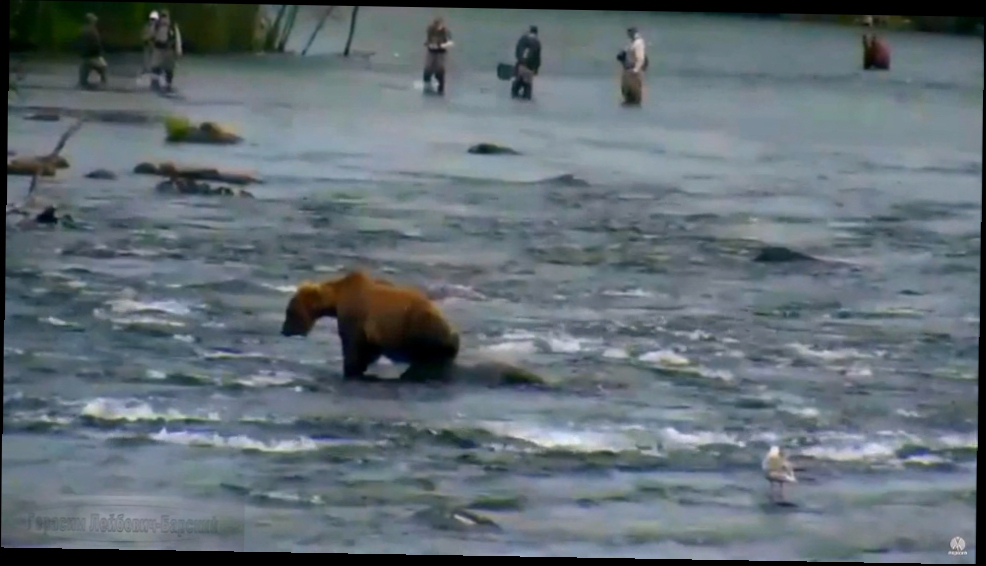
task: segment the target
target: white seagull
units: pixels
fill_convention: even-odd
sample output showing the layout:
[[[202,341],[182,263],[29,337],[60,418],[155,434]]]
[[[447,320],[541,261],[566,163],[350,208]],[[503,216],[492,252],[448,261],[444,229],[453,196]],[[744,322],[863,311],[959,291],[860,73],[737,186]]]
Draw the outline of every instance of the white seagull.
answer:
[[[782,452],[778,446],[772,446],[762,461],[762,467],[765,478],[769,481],[771,499],[774,500],[775,490],[775,485],[782,501],[784,497],[783,485],[787,483],[797,483],[793,467]]]

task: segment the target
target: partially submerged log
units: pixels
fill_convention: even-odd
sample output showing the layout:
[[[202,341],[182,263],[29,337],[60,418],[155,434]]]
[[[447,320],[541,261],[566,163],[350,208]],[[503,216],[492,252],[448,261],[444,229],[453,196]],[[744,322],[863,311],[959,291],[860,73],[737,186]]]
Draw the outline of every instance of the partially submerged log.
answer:
[[[59,155],[69,139],[80,129],[85,121],[79,120],[68,129],[61,137],[55,148],[49,155],[40,157],[23,159],[19,160],[26,171],[30,169],[32,178],[24,202],[19,204],[15,203],[6,205],[6,216],[14,214],[25,217],[17,224],[34,224],[49,225],[71,220],[71,216],[59,214],[55,205],[38,202],[36,191],[40,177],[53,175],[56,169],[68,167],[68,162]],[[8,162],[8,174],[10,174],[12,162]]]
[[[263,182],[258,178],[248,173],[223,172],[214,168],[200,167],[182,167],[170,162],[156,164],[145,162],[137,165],[134,170],[134,174],[154,175],[166,177],[173,179],[177,178],[200,181],[209,181],[239,185],[244,185]]]
[[[254,195],[244,189],[225,186],[212,186],[207,183],[188,179],[183,179],[178,177],[158,183],[155,188],[157,192],[167,194],[193,195],[204,196],[217,196],[250,198],[254,198]]]
[[[68,161],[59,154],[70,137],[76,133],[83,123],[82,119],[68,129],[61,137],[53,152],[45,156],[25,157],[18,157],[7,162],[7,175],[36,176],[53,177],[58,169],[64,169],[69,167]]]

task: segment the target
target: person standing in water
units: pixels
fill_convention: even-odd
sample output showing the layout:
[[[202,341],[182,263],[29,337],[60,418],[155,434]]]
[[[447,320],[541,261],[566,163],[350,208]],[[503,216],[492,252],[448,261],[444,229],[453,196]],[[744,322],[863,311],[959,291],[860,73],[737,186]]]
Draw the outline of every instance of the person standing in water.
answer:
[[[180,32],[177,25],[171,21],[168,10],[161,10],[158,21],[153,31],[153,40],[154,56],[153,71],[156,76],[153,84],[160,90],[160,76],[164,74],[165,84],[164,90],[171,91],[177,59],[182,56],[182,42]]]
[[[631,27],[626,31],[631,43],[617,57],[623,65],[623,70],[621,76],[621,92],[625,105],[640,105],[643,97],[643,74],[649,65],[645,44],[636,27]]]
[[[889,70],[890,66],[890,52],[889,47],[885,41],[876,35],[874,28],[874,20],[872,16],[868,15],[863,18],[863,26],[870,29],[869,33],[864,32],[862,37],[863,49],[863,70]]]
[[[538,72],[541,62],[541,44],[538,37],[538,27],[531,25],[527,34],[522,35],[515,46],[515,75],[511,87],[511,97],[530,100],[532,96],[533,78]]]
[[[88,89],[93,88],[89,81],[90,72],[94,71],[100,76],[100,85],[105,87],[107,83],[107,64],[104,57],[104,52],[97,26],[98,19],[92,12],[85,15],[86,22],[83,26],[80,35],[80,44],[82,61],[79,70],[79,87]]]
[[[430,88],[432,77],[438,82],[437,90],[438,94],[444,94],[446,81],[446,62],[447,50],[452,44],[452,36],[449,30],[445,25],[443,18],[437,17],[427,29],[425,46],[427,50],[423,79],[426,89]]]
[[[153,65],[154,45],[154,32],[159,19],[159,15],[157,11],[152,11],[149,16],[148,21],[146,22],[142,32],[143,47],[144,53],[143,73],[150,73]]]

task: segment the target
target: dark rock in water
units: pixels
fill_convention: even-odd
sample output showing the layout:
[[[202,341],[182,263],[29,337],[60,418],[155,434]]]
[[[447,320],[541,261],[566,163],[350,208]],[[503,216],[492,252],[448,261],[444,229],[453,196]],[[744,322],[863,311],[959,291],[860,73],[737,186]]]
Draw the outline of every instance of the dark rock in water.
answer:
[[[482,360],[475,362],[457,362],[450,367],[438,370],[418,368],[409,368],[402,375],[400,381],[405,382],[430,383],[445,383],[468,386],[491,387],[525,387],[539,389],[549,389],[553,386],[550,381],[539,375],[513,364],[492,360]]]
[[[56,113],[36,113],[26,117],[27,120],[53,122],[59,121],[62,118]]]
[[[38,226],[71,225],[75,222],[69,214],[60,214],[55,206],[51,205],[37,206],[31,206],[26,209],[15,209],[16,213],[24,216],[16,225],[23,227]],[[11,211],[8,207],[8,215]]]
[[[12,150],[7,150],[7,155],[8,157],[15,156],[16,154],[16,152]]]
[[[231,197],[254,198],[254,195],[246,190],[224,186],[220,186],[214,187],[206,183],[187,179],[177,178],[172,180],[163,181],[156,186],[156,191],[161,193],[174,194],[208,196],[220,196]]]
[[[480,143],[469,148],[467,153],[481,155],[520,155],[520,153],[508,147],[489,143]]]
[[[780,246],[769,246],[761,249],[753,261],[764,263],[783,263],[801,261],[818,261],[817,259],[809,255]]]
[[[590,183],[571,174],[565,174],[538,181],[537,184],[546,184],[571,187],[586,187],[590,186]]]
[[[176,131],[171,133],[167,136],[166,141],[173,143],[189,143],[222,145],[230,145],[242,142],[243,138],[226,130],[217,124],[210,122],[204,122],[196,127]]]
[[[109,170],[103,169],[97,169],[85,175],[86,178],[92,179],[109,180],[113,180],[117,179],[117,175]]]
[[[40,213],[35,216],[35,221],[40,224],[44,224],[48,225],[57,224],[59,220],[55,206],[48,206]]]
[[[159,167],[151,163],[144,162],[138,164],[134,169],[134,174],[142,174],[155,175],[159,174]]]

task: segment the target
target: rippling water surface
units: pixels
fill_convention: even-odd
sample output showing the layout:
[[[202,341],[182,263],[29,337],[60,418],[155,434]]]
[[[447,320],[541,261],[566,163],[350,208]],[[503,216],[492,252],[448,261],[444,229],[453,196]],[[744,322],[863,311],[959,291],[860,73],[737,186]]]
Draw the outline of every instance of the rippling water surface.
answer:
[[[88,124],[67,146],[72,167],[41,190],[71,205],[75,229],[6,229],[4,322],[3,541],[6,545],[127,546],[128,542],[24,530],[22,518],[72,497],[155,496],[220,515],[221,532],[157,545],[264,550],[956,562],[975,561],[982,180],[983,48],[977,39],[894,34],[895,69],[885,74],[859,74],[857,30],[680,16],[454,10],[447,16],[457,39],[446,100],[417,93],[419,34],[432,11],[367,8],[361,18],[356,48],[377,51],[370,63],[335,58],[346,22],[335,22],[305,60],[266,57],[184,61],[178,79],[185,99],[165,100],[146,94],[80,93],[51,87],[74,76],[68,66],[38,68],[20,105],[185,113],[234,125],[249,141],[238,147],[165,146],[161,125]],[[465,355],[506,357],[560,382],[556,391],[342,385],[340,347],[330,320],[305,340],[286,340],[277,332],[293,285],[358,265],[428,289],[463,332]],[[251,200],[159,196],[151,190],[156,179],[128,174],[138,160],[168,160],[255,171],[266,179]],[[528,23],[540,24],[546,53],[533,104],[512,102],[492,70]],[[639,111],[617,106],[615,55],[627,24],[638,24],[651,44],[648,100]],[[771,443],[786,446],[802,470],[788,509],[768,505],[758,463]],[[8,145],[21,153],[47,151],[66,124],[29,121],[9,109]],[[763,245],[785,245],[830,261],[813,265],[753,263]],[[478,141],[510,144],[521,156],[472,156],[465,149]],[[101,166],[121,173],[117,181],[85,180],[82,174]],[[8,176],[8,201],[24,194],[25,178]],[[948,556],[950,539],[964,537],[967,555]]]

